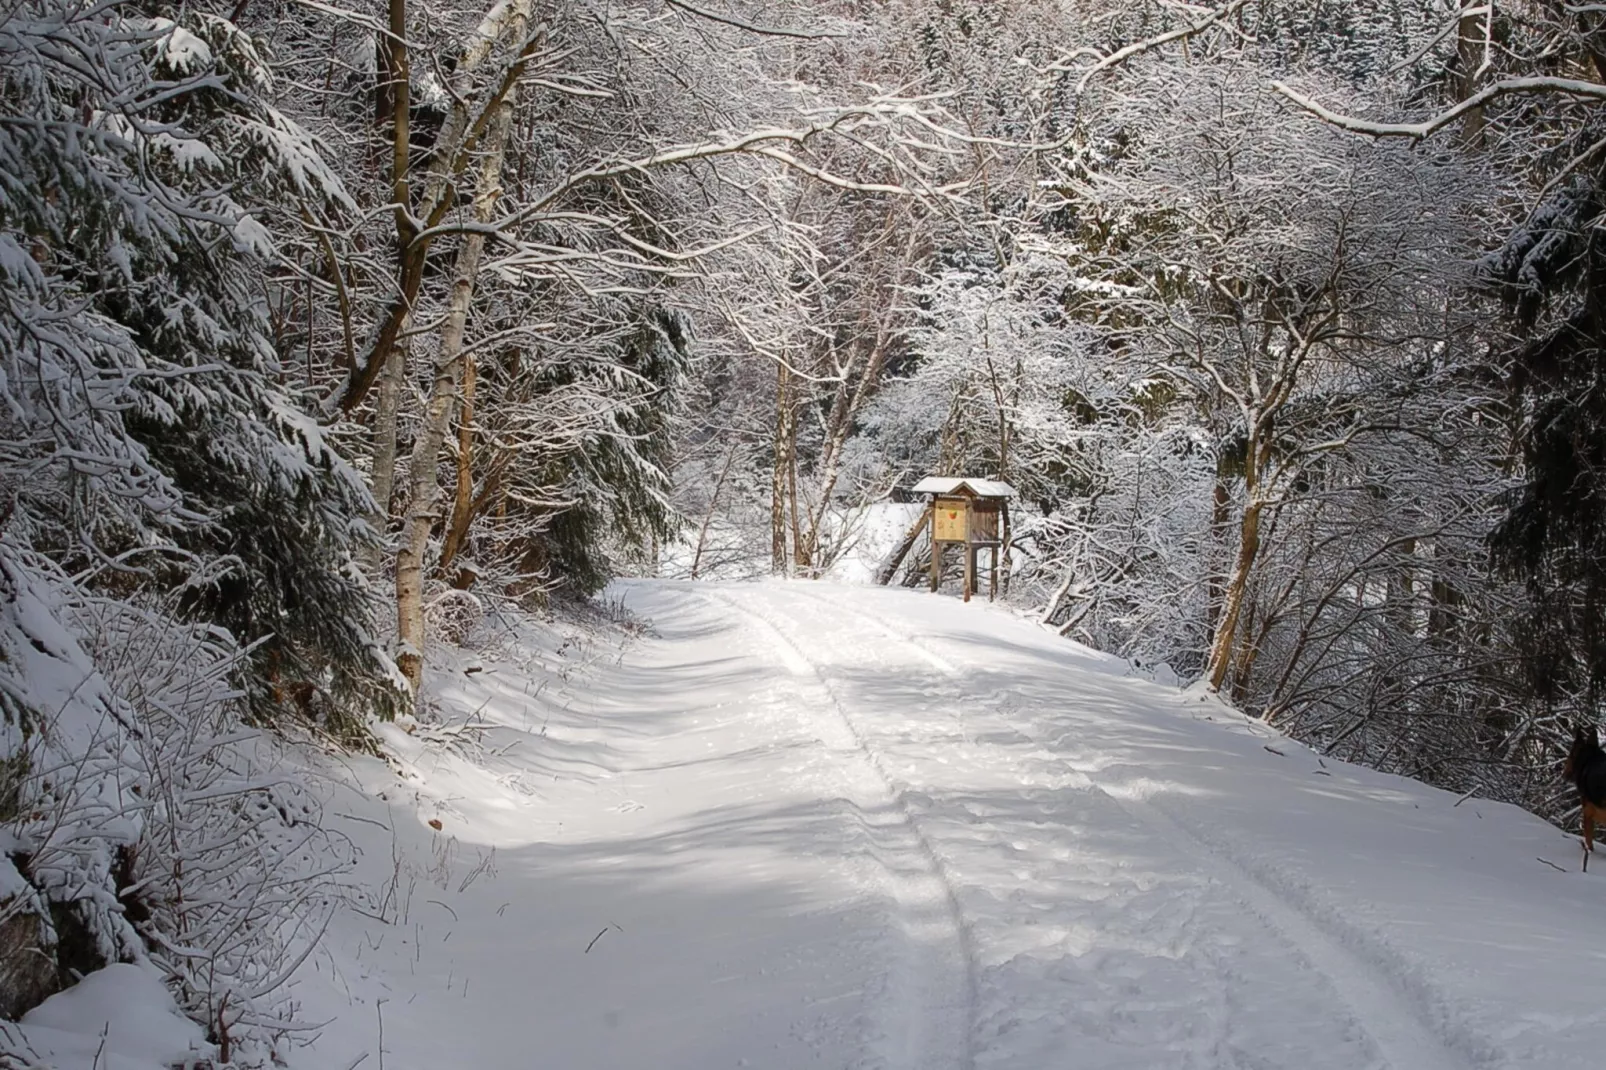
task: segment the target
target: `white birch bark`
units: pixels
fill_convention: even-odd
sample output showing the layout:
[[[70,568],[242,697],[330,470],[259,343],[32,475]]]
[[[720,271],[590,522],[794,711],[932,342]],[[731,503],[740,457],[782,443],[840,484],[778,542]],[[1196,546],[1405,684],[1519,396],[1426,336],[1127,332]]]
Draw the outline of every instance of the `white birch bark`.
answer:
[[[414,445],[409,476],[411,487],[397,559],[398,664],[416,694],[421,682],[425,645],[425,616],[422,590],[429,537],[438,517],[441,494],[438,466],[443,443],[456,407],[464,363],[463,339],[485,241],[483,232],[465,234],[457,255],[447,311],[442,326],[434,379],[420,431]],[[477,223],[491,223],[501,191],[500,179],[516,90],[510,87],[497,106],[483,137],[472,215]],[[468,56],[482,61],[491,41],[502,33],[510,42],[522,39],[528,19],[528,0],[521,0],[515,5],[498,5],[486,19]]]

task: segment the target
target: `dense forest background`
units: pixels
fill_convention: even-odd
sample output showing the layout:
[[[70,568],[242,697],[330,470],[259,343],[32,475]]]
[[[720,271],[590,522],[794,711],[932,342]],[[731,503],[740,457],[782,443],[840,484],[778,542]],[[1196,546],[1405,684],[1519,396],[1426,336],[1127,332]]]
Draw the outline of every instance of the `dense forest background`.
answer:
[[[15,0],[0,12],[0,946],[46,948],[0,979],[0,1015],[13,1015],[86,965],[150,955],[216,1037],[270,1036],[284,1019],[273,994],[328,912],[340,845],[318,836],[305,790],[272,776],[268,728],[362,748],[371,718],[409,717],[430,653],[500,605],[573,605],[621,573],[824,575],[851,552],[873,509],[930,472],[1002,477],[1019,489],[1005,597],[1070,638],[1217,688],[1239,707],[1336,756],[1568,818],[1553,770],[1569,720],[1595,718],[1606,673],[1606,242],[1606,7],[1549,0],[997,0],[608,0],[142,2]]]

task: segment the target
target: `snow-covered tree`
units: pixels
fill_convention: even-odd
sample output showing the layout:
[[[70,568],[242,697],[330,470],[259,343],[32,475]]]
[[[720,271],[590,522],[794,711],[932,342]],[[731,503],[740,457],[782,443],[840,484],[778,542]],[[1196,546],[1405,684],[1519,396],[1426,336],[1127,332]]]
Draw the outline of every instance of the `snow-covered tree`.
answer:
[[[8,953],[7,1013],[16,1013],[80,973],[114,961],[149,961],[163,970],[225,1057],[255,1043],[260,1059],[287,1022],[274,991],[310,944],[339,866],[301,792],[260,770],[243,724],[293,711],[335,736],[365,739],[364,718],[393,687],[394,672],[371,635],[367,587],[353,560],[366,535],[367,491],[284,382],[260,278],[274,247],[258,214],[291,201],[325,205],[345,198],[314,141],[264,100],[271,77],[253,43],[225,19],[195,11],[179,22],[132,5],[21,3],[0,16],[0,371],[4,400],[0,480],[5,496],[0,562],[0,912]]]

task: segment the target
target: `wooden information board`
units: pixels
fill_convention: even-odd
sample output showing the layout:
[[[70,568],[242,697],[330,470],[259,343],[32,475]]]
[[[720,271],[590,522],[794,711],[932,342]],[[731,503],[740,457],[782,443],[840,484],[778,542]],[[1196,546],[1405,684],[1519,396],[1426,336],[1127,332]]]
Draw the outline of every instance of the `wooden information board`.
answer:
[[[935,538],[939,541],[948,541],[963,542],[967,540],[968,507],[966,502],[951,500],[939,500],[936,504],[935,529]]]

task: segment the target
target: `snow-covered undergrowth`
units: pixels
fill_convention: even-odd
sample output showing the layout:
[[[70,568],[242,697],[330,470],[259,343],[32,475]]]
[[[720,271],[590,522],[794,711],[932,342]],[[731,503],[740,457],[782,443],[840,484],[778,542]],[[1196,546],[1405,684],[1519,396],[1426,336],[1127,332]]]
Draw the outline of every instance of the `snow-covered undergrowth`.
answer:
[[[369,954],[413,926],[412,946],[447,903],[495,873],[496,846],[465,835],[464,797],[497,813],[534,798],[533,774],[501,756],[490,732],[509,715],[508,686],[519,691],[520,733],[544,737],[535,717],[571,708],[595,660],[613,656],[634,625],[607,601],[563,624],[485,614],[478,601],[458,599],[431,617],[441,642],[418,715],[375,726],[385,756],[339,755],[314,739],[293,740],[251,726],[235,680],[242,655],[224,636],[115,599],[91,597],[36,557],[23,563],[0,543],[6,598],[0,606],[0,694],[7,704],[0,803],[0,982],[14,1023],[0,1022],[0,1067],[66,1070],[204,1065],[325,1065],[300,1050],[326,1031],[368,1043],[369,1018],[351,1018],[346,1001],[368,967],[345,960],[353,930],[376,941]]]
[[[131,964],[168,983],[182,1011],[198,1024],[196,1053],[244,1066],[265,1064],[281,1050],[302,1024],[284,985],[312,949],[340,899],[350,856],[345,842],[325,832],[316,795],[282,766],[280,741],[246,723],[244,697],[235,686],[242,654],[225,636],[120,599],[89,595],[41,559],[0,543],[0,697],[5,714],[0,730],[0,930],[8,1017],[108,965]],[[29,1043],[31,1017],[0,1040],[0,1056],[24,1065],[57,1042]]]
[[[180,1013],[170,993],[151,972],[130,964],[114,964],[87,976],[81,983],[51,997],[22,1017],[20,1025],[0,1022],[0,1067],[48,1067],[52,1070],[151,1070],[176,1066],[188,1068],[212,1051],[198,1026]]]

